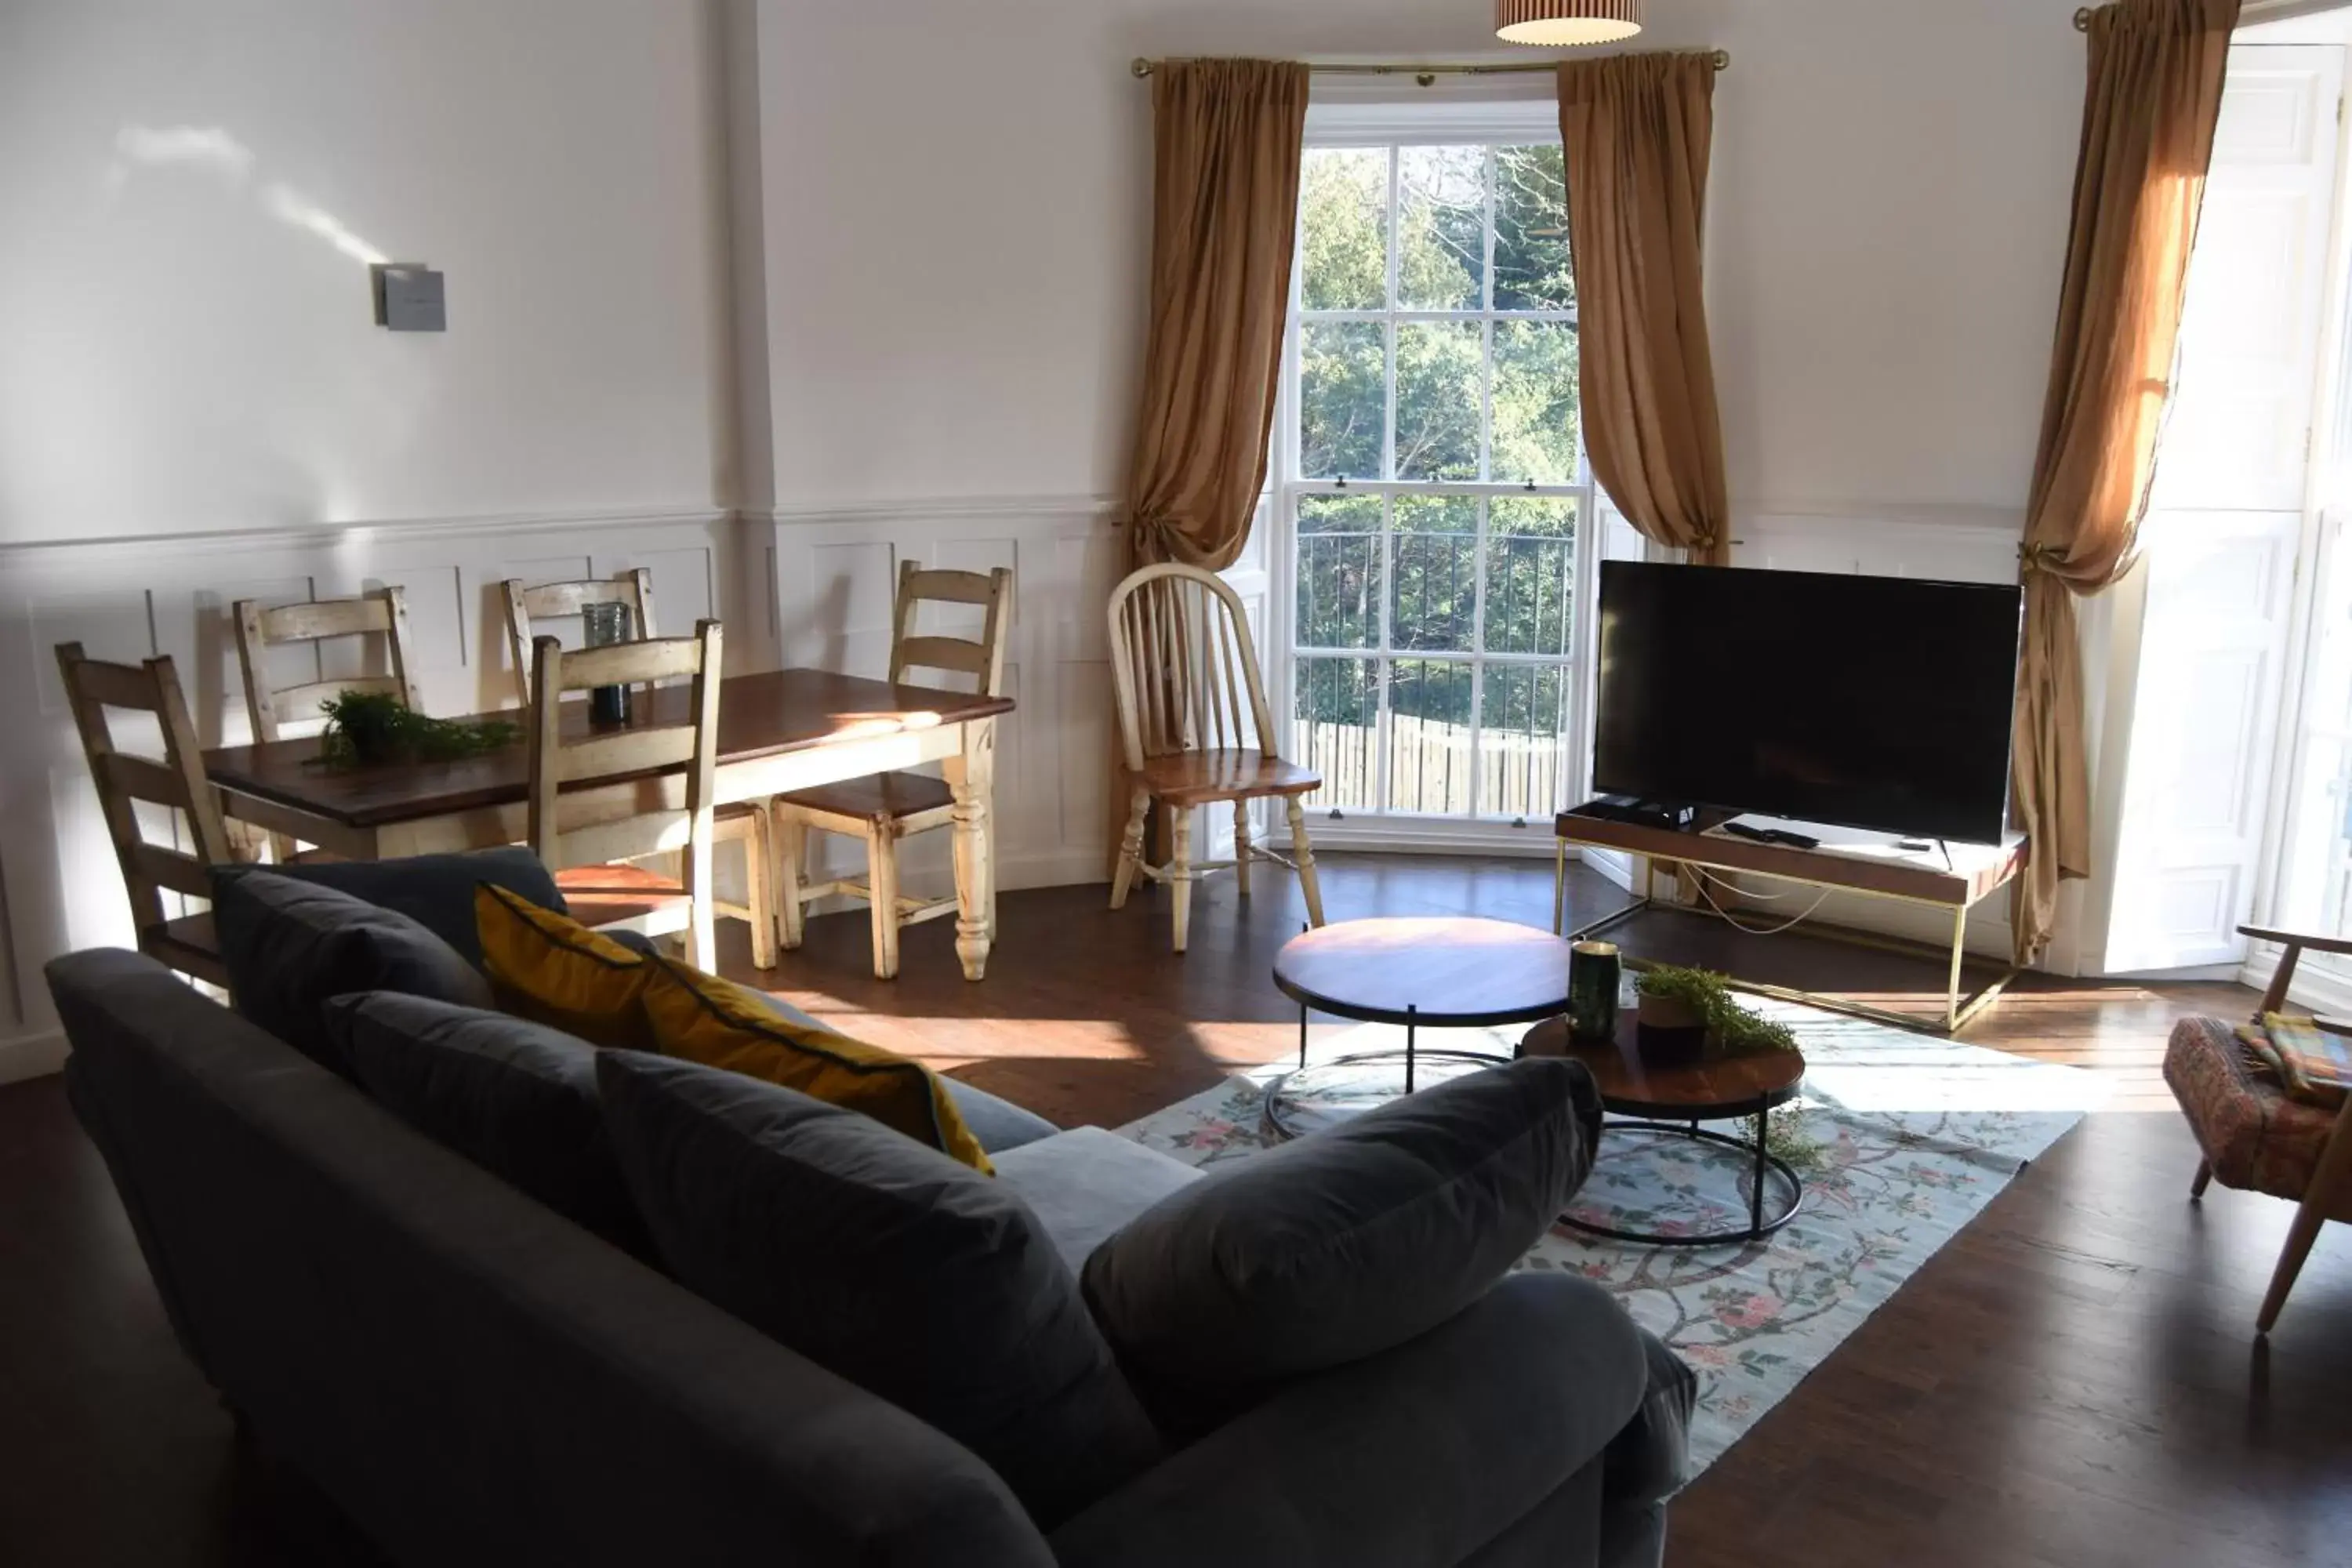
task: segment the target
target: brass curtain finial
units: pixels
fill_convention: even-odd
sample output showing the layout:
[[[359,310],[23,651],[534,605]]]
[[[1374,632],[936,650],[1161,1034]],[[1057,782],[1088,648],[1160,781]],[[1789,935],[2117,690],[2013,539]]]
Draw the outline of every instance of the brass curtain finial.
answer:
[[[2094,8],[2085,5],[2075,12],[2073,18],[2074,27],[2079,32],[2087,33],[2089,29],[2095,15]]]
[[[1440,75],[1482,76],[1554,72],[1564,60],[1562,57],[1536,61],[1487,64],[1388,65],[1384,64],[1308,64],[1309,69],[1318,75],[1379,76],[1410,75],[1423,87],[1432,86]],[[1131,62],[1131,74],[1139,79],[1151,77],[1161,61],[1139,57]],[[1717,48],[1709,55],[1715,69],[1719,73],[1729,70],[1732,58],[1727,50]]]

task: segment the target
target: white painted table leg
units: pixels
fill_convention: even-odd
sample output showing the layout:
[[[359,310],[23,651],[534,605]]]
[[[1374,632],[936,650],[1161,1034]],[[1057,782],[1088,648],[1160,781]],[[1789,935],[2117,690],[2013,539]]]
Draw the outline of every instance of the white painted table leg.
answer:
[[[992,942],[992,826],[989,806],[992,793],[993,720],[965,724],[961,755],[947,760],[943,771],[953,794],[953,858],[958,903],[956,949],[967,981],[983,979]]]

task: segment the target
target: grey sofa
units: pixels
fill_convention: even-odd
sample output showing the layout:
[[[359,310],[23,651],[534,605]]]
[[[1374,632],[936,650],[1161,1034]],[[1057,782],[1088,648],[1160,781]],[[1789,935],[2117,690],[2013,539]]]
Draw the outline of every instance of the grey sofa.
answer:
[[[296,1464],[395,1561],[422,1564],[1135,1564],[1656,1565],[1663,1555],[1665,1495],[1683,1479],[1680,1427],[1653,1430],[1642,1414],[1679,1368],[1595,1286],[1559,1275],[1516,1274],[1444,1327],[1384,1355],[1295,1383],[1045,1535],[989,1468],[942,1433],[813,1364],[404,1125],[352,1085],[134,953],[97,950],[56,960],[47,977],[72,1043],[68,1093],[110,1169],[183,1346],[267,1449]],[[1098,1131],[1040,1139],[1036,1118],[965,1093],[978,1135],[1008,1150],[1001,1163],[1074,1258],[1172,1180],[1125,1159]]]

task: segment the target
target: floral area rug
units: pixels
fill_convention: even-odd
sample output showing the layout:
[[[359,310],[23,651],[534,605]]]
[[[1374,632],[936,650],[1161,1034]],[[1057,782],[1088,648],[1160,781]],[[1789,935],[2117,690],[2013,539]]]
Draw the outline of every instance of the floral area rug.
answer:
[[[1683,1249],[1600,1240],[1561,1226],[1540,1240],[1519,1268],[1573,1271],[1609,1289],[1636,1321],[1664,1338],[1697,1373],[1701,1390],[1692,1436],[1695,1473],[1713,1461],[1824,1359],[2032,1160],[2107,1098],[2099,1076],[1781,1002],[1750,1003],[1795,1028],[1808,1061],[1802,1099],[1775,1120],[1773,1152],[1792,1154],[1805,1183],[1802,1207],[1786,1227],[1762,1240]],[[1745,1226],[1751,1163],[1742,1152],[1672,1138],[1631,1134],[1605,1138],[1593,1172],[1570,1213],[1612,1229],[1671,1235]],[[1264,1089],[1297,1062],[1255,1069],[1121,1130],[1123,1135],[1196,1166],[1245,1157],[1275,1142],[1265,1125]],[[1339,1057],[1402,1047],[1402,1029],[1373,1024],[1318,1042],[1309,1058],[1319,1066],[1283,1097],[1288,1120],[1309,1130],[1380,1102],[1401,1088],[1401,1065],[1325,1066]],[[1422,1030],[1420,1049],[1509,1054],[1519,1030]],[[1420,1063],[1421,1088],[1481,1064],[1440,1059]],[[1767,1178],[1767,1214],[1787,1193],[1776,1174]],[[1748,1136],[1751,1123],[1709,1123],[1713,1131]]]

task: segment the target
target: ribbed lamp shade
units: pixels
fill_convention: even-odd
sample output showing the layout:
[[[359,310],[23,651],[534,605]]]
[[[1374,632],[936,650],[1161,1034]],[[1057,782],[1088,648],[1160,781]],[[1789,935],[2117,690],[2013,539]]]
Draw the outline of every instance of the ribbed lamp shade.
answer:
[[[1507,42],[1538,46],[1578,46],[1612,42],[1633,36],[1642,30],[1643,0],[1496,0],[1496,26],[1499,37]]]

